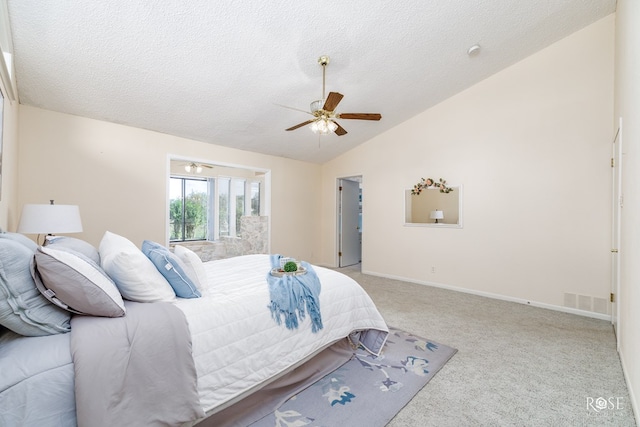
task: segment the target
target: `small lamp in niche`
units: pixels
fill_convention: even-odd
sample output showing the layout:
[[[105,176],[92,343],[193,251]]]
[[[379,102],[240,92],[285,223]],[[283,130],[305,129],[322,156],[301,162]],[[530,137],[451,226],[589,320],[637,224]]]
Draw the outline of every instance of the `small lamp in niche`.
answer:
[[[441,220],[444,218],[443,211],[441,210],[435,210],[430,212],[430,219],[435,219],[435,223],[439,223],[439,220]]]
[[[17,231],[18,233],[29,234],[44,234],[51,237],[54,233],[77,233],[83,231],[78,205],[55,205],[53,200],[50,200],[50,204],[28,204],[24,205]],[[43,243],[46,244],[46,236]]]

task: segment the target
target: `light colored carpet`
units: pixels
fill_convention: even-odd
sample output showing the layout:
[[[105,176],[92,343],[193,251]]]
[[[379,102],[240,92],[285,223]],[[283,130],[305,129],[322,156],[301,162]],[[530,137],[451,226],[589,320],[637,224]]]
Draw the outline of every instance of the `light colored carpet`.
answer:
[[[618,355],[615,348],[615,337],[610,322],[416,284],[361,274],[359,266],[337,269],[357,280],[371,296],[388,324],[458,349],[457,353],[390,423],[387,427],[425,426],[636,426]]]

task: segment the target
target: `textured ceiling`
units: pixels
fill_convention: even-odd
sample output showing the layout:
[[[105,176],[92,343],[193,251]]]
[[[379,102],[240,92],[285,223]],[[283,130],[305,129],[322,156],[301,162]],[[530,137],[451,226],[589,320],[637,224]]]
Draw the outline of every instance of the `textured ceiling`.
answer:
[[[73,0],[8,0],[20,103],[141,128],[220,145],[318,163],[327,161],[537,51],[615,11],[615,0],[351,0],[254,2],[195,0],[121,0],[99,1]],[[327,68],[327,91],[338,91],[345,95],[337,112],[381,112],[382,121],[339,120],[349,134],[339,137],[333,134],[319,138],[304,127],[288,133],[284,130],[311,117],[297,109],[308,111],[310,102],[322,97],[322,69],[317,62],[319,55],[329,55],[332,61]],[[478,42],[482,47],[479,55],[467,56],[467,49]]]

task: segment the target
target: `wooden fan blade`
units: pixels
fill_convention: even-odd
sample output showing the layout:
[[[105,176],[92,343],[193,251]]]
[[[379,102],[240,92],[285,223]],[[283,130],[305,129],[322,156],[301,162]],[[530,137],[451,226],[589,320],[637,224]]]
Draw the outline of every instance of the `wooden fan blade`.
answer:
[[[330,92],[327,98],[323,107],[323,110],[328,111],[334,111],[337,106],[342,99],[343,95],[337,92]]]
[[[346,119],[369,120],[373,120],[377,121],[381,119],[381,114],[375,113],[342,113],[337,116],[342,119]]]
[[[336,122],[334,120],[334,122],[337,126],[336,131],[335,129],[334,133],[339,136],[343,136],[343,135],[347,134],[347,131],[343,128]]]
[[[313,122],[315,119],[311,120],[309,120],[302,123],[296,125],[285,130],[287,131],[291,131],[299,128],[309,124]]]

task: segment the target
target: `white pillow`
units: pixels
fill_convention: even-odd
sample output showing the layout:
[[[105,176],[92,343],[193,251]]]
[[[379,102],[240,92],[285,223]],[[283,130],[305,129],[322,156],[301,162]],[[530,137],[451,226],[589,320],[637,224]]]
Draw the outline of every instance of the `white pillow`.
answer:
[[[99,249],[100,258],[102,267],[115,283],[124,298],[133,301],[140,302],[175,301],[175,294],[172,288],[165,278],[161,275],[154,265],[142,252],[137,246],[124,237],[107,231],[100,242]]]
[[[200,258],[196,253],[184,246],[179,245],[175,245],[174,249],[174,253],[183,263],[188,268],[187,274],[195,283],[199,290],[204,290],[202,289],[208,285],[208,278],[202,262]]]

